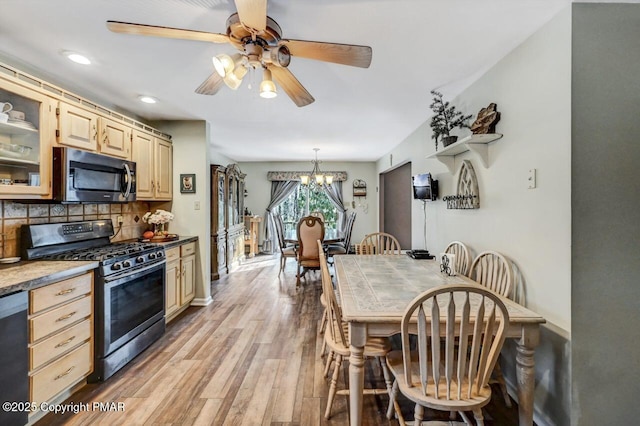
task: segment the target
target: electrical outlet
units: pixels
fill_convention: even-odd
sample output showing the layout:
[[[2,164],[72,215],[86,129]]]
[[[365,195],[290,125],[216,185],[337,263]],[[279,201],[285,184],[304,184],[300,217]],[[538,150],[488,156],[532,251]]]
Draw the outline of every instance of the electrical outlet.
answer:
[[[123,224],[124,220],[123,216],[122,215],[118,215],[120,216],[117,216],[117,222],[120,227]]]
[[[194,201],[194,210],[200,210],[200,202],[198,201]]]

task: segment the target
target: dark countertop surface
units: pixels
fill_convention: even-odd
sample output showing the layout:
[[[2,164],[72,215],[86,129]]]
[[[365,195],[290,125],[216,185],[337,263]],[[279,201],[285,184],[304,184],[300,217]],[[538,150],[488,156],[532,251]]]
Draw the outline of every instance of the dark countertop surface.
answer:
[[[98,267],[99,261],[71,261],[59,260],[49,261],[35,260],[33,261],[22,261],[11,264],[0,264],[0,297],[7,294],[19,291],[26,291],[54,283],[83,273]],[[158,242],[150,241],[156,244],[161,245],[166,249],[182,245],[187,243],[199,241],[197,236],[185,236],[173,241],[163,242]]]
[[[22,261],[12,264],[5,264],[0,266],[0,297],[13,292],[30,290],[57,282],[83,273],[89,271],[98,267],[98,261],[66,261],[62,260],[48,261],[37,261]]]
[[[181,236],[176,240],[164,242],[160,242],[152,240],[142,240],[142,241],[160,245],[167,249],[178,246],[188,243],[198,241],[198,236]]]

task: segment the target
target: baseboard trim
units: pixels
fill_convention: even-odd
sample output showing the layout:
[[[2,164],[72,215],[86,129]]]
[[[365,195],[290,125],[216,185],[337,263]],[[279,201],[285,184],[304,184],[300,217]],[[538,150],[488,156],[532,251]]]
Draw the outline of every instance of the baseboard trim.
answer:
[[[190,306],[197,306],[201,307],[203,306],[207,306],[213,302],[213,300],[210,296],[206,299],[202,298],[195,298],[191,301]]]

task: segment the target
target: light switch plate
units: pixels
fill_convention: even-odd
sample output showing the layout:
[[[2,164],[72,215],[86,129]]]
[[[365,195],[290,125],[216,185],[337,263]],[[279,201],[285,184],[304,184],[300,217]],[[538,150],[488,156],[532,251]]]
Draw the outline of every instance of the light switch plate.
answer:
[[[530,169],[528,175],[528,189],[535,189],[537,185],[536,178],[536,169]]]
[[[200,210],[200,202],[198,201],[194,201],[194,210]]]

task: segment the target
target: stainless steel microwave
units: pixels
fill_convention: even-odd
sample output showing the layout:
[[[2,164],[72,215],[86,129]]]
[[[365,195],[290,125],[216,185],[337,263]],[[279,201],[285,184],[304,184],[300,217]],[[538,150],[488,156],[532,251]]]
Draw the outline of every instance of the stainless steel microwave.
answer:
[[[53,152],[53,177],[52,182],[53,200],[62,203],[124,203],[136,200],[136,163],[116,158],[75,149],[54,147]]]

